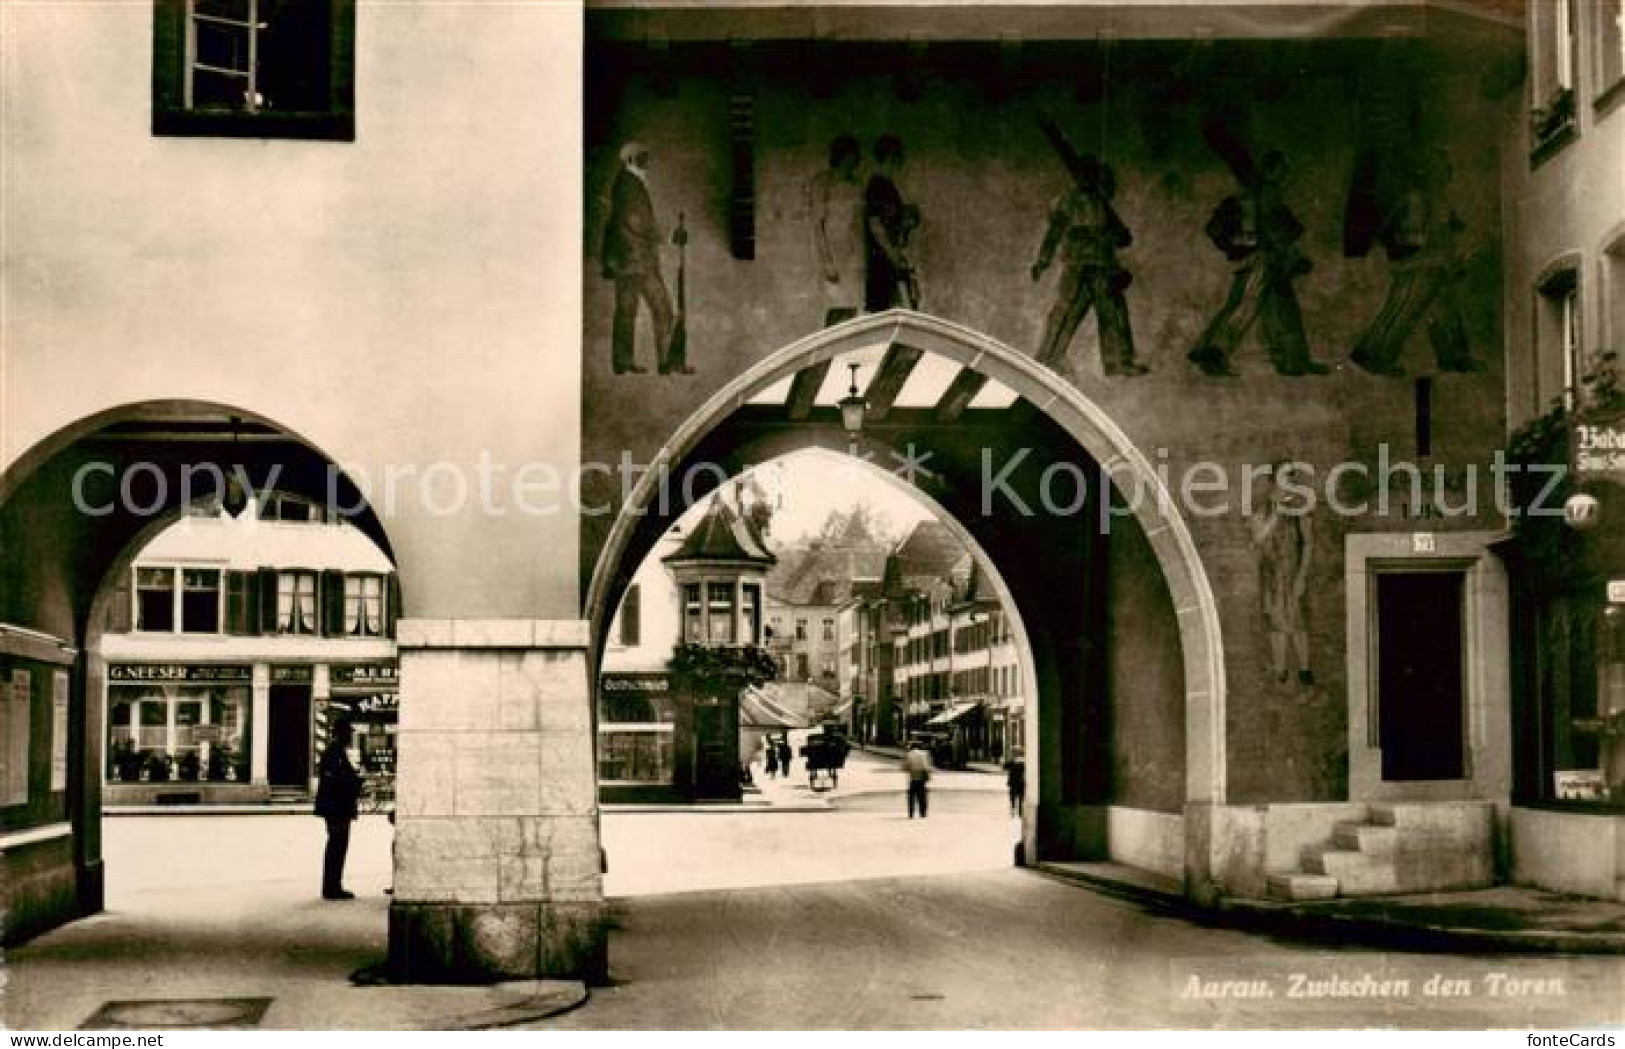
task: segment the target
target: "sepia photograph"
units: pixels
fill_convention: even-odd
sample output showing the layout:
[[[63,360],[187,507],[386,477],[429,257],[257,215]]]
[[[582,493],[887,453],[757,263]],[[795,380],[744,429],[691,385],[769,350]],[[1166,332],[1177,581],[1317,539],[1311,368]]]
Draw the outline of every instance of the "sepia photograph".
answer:
[[[0,0],[0,1029],[82,1040],[72,1032],[385,1031],[1053,1032],[1498,1031],[1527,1045],[1609,1046],[1625,1019],[1625,226],[1625,0]]]

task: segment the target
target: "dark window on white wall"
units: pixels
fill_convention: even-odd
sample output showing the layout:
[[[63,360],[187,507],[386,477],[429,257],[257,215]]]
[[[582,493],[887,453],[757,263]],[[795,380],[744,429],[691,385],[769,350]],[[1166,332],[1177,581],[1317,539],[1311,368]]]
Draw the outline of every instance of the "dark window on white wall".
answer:
[[[155,0],[153,75],[153,129],[155,134],[352,140],[354,136],[354,0]]]
[[[218,633],[221,629],[221,572],[216,569],[183,569],[182,576],[181,612],[182,631],[188,633]]]
[[[621,605],[619,625],[619,644],[626,647],[634,647],[640,644],[641,632],[641,594],[639,585],[633,584],[628,589]]]
[[[140,567],[136,569],[136,604],[135,627],[138,631],[161,632],[172,632],[175,628],[174,603],[175,569],[169,568]]]

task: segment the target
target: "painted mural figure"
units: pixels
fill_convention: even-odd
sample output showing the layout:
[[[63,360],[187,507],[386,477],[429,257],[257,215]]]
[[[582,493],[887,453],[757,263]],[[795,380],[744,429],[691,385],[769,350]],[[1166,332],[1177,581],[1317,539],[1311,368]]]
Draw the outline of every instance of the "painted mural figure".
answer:
[[[906,202],[895,181],[904,163],[903,145],[894,135],[884,135],[877,140],[873,149],[874,170],[864,191],[865,271],[865,310],[876,313],[899,305],[918,310],[920,306],[920,291],[916,272],[908,256],[909,241],[921,221],[917,207]]]
[[[1458,293],[1465,263],[1457,241],[1466,224],[1440,199],[1452,176],[1448,154],[1434,149],[1420,161],[1409,186],[1402,192],[1376,232],[1376,239],[1383,244],[1390,261],[1391,281],[1387,298],[1358,341],[1349,359],[1372,374],[1395,376],[1404,374],[1397,362],[1405,343],[1420,322],[1432,318],[1427,328],[1438,367],[1444,371],[1476,371],[1482,366],[1471,356]]]
[[[1236,265],[1227,298],[1187,356],[1208,375],[1233,375],[1229,357],[1254,322],[1259,323],[1262,340],[1278,373],[1291,376],[1328,373],[1328,367],[1311,358],[1292,281],[1310,271],[1312,264],[1296,245],[1305,230],[1284,199],[1283,192],[1288,166],[1284,156],[1276,150],[1265,155],[1255,176],[1242,177],[1245,193],[1224,198],[1205,227],[1208,237]]]
[[[1285,683],[1295,669],[1299,685],[1307,686],[1314,682],[1309,663],[1306,603],[1308,578],[1314,551],[1312,520],[1307,501],[1313,494],[1294,484],[1296,471],[1293,463],[1281,462],[1272,469],[1266,494],[1249,519],[1253,544],[1258,558],[1263,619],[1268,637],[1272,669],[1278,681]]]
[[[1130,319],[1123,293],[1133,276],[1119,264],[1116,252],[1132,243],[1132,235],[1112,206],[1116,180],[1111,168],[1092,156],[1083,156],[1073,173],[1074,185],[1057,200],[1051,210],[1047,231],[1031,270],[1032,280],[1039,281],[1060,249],[1064,269],[1036,359],[1052,366],[1065,356],[1077,327],[1093,307],[1096,313],[1103,370],[1109,375],[1140,375],[1148,370],[1135,362]]]
[[[649,150],[637,142],[629,142],[620,149],[621,167],[612,186],[611,204],[600,257],[603,277],[615,281],[615,303],[612,328],[612,363],[615,374],[647,372],[636,363],[636,329],[640,307],[648,308],[661,373],[691,371],[684,362],[671,357],[675,318],[670,295],[661,272],[660,250],[665,239],[658,225],[646,180]]]
[[[814,176],[807,187],[809,210],[813,224],[814,243],[822,286],[824,309],[823,324],[829,326],[856,316],[864,305],[865,194],[860,175],[862,156],[859,141],[851,135],[842,135],[833,140],[829,148],[828,168]]]

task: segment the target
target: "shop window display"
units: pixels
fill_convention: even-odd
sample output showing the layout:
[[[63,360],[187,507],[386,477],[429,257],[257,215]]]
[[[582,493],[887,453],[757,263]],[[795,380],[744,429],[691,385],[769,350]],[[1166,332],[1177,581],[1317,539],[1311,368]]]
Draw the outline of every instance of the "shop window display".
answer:
[[[120,782],[247,782],[250,692],[246,689],[176,689],[115,689],[108,713],[108,779]]]

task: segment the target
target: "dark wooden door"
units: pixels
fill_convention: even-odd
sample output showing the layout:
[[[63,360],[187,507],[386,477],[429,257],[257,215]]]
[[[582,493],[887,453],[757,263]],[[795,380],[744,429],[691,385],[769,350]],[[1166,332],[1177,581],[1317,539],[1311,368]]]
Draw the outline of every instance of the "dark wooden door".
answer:
[[[272,685],[269,697],[268,779],[272,785],[308,787],[311,774],[311,693],[308,685]]]
[[[1379,740],[1384,781],[1448,780],[1465,778],[1465,733],[1463,660],[1463,575],[1458,572],[1380,574],[1377,578]]]

